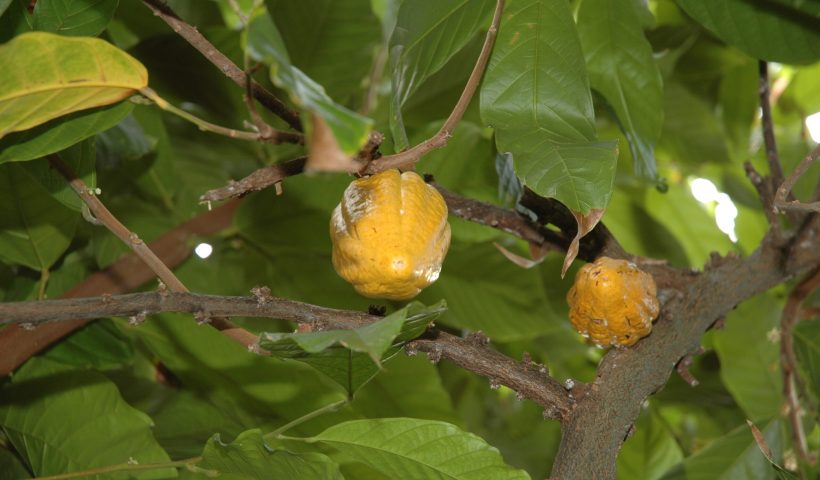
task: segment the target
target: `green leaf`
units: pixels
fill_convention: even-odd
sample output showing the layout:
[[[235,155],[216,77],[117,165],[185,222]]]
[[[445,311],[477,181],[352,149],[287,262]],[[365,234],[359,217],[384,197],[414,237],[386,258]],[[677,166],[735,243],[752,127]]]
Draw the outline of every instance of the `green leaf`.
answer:
[[[494,1],[490,0],[417,0],[415,1],[402,3],[398,12],[397,21],[389,43],[392,86],[390,105],[390,128],[392,132],[396,150],[402,150],[408,147],[401,108],[425,80],[442,68],[454,54],[461,50],[480,29],[488,25]]]
[[[219,435],[215,435],[207,442],[202,455],[203,461],[197,466],[211,471],[200,475],[204,478],[211,478],[214,472],[218,472],[219,478],[235,480],[245,479],[282,478],[305,480],[343,480],[337,464],[323,454],[311,452],[307,453],[294,453],[284,450],[276,450],[267,445],[260,430],[254,429],[243,432],[232,442],[228,444],[223,443]]]
[[[505,464],[499,452],[477,436],[444,422],[406,418],[386,418],[382,419],[348,421],[329,428],[320,434],[308,440],[317,442],[337,449],[346,457],[365,464],[385,474],[390,478],[411,478],[467,480],[493,480],[530,479],[529,475],[522,470],[517,470]]]
[[[0,403],[0,422],[16,450],[22,454],[36,475],[50,475],[116,464],[125,464],[131,459],[144,463],[158,463],[170,460],[151,435],[151,418],[126,404],[114,385],[103,376],[91,371],[73,370],[52,361],[34,357],[16,372],[10,384],[4,386]],[[176,474],[173,469],[130,473],[138,479],[167,478]]]
[[[35,30],[46,31],[71,36],[97,36],[105,29],[111,20],[120,0],[38,0],[33,10],[33,26]]]
[[[4,15],[3,14],[11,4],[13,0],[0,0],[0,16]]]
[[[294,346],[307,353],[320,353],[333,345],[339,344],[355,352],[366,353],[378,365],[382,356],[397,339],[404,340],[413,338],[423,332],[427,325],[437,318],[446,308],[443,302],[427,307],[417,302],[412,302],[405,307],[374,323],[350,330],[334,330],[317,332],[292,334],[282,333],[265,333],[260,336],[260,346],[274,354],[283,350],[292,351]]]
[[[794,344],[794,350],[800,367],[816,399],[820,400],[820,318],[804,321],[797,325],[793,332]]]
[[[21,264],[39,271],[49,268],[67,249],[73,237],[80,215],[72,212],[55,200],[43,186],[20,164],[13,163],[0,165],[0,258],[11,263]]]
[[[750,61],[743,64],[727,69],[721,80],[720,89],[720,98],[721,116],[725,130],[734,146],[733,151],[740,151],[744,161],[748,154],[752,128],[758,111],[758,71],[756,62]]]
[[[659,147],[668,153],[674,159],[695,165],[714,162],[729,162],[729,154],[724,130],[711,109],[703,100],[690,92],[680,84],[674,82],[670,82],[665,85],[664,99],[665,119]]]
[[[443,385],[437,369],[424,355],[409,356],[405,355],[397,355],[388,362],[385,362],[384,368],[366,385],[357,391],[351,406],[365,418],[380,418],[394,416],[410,417],[444,421],[456,424],[462,423],[450,397]],[[407,382],[410,377],[413,382]]]
[[[747,425],[745,423],[730,433],[710,444],[690,457],[688,457],[662,477],[662,480],[732,480],[736,479],[753,480],[767,480],[771,478],[772,472],[769,462],[760,451]],[[765,423],[765,428],[760,428],[768,444],[778,459],[783,447],[783,442],[780,431],[782,427],[781,423],[775,419]]]
[[[740,49],[752,57],[774,62],[791,63],[810,63],[820,58],[820,19],[808,16],[797,11],[765,3],[742,0],[725,0],[717,2],[712,0],[676,0],[679,6],[688,14],[723,41]]]
[[[725,328],[714,333],[714,345],[721,362],[721,376],[725,385],[750,419],[755,421],[765,418],[773,417],[779,413],[784,400],[782,378],[780,363],[780,345],[775,337],[780,319],[780,305],[771,296],[760,295],[744,302],[727,315]]]
[[[289,0],[266,0],[266,4],[281,35],[293,64],[324,87],[332,98],[348,98],[360,91],[363,80],[371,69],[373,48],[381,40],[381,28],[377,17],[373,14],[369,0],[309,0],[297,2]],[[340,68],[340,59],[344,59],[345,68]]]
[[[442,298],[447,299],[448,311],[442,315],[440,322],[449,326],[483,332],[494,341],[503,342],[533,338],[551,329],[551,322],[560,321],[549,303],[544,292],[543,281],[537,271],[522,269],[508,260],[490,244],[477,244],[467,247],[453,245],[445,261],[440,279],[421,293],[420,300],[429,302]]]
[[[656,179],[657,173],[653,149],[660,135],[663,121],[663,92],[660,71],[654,60],[652,49],[642,30],[640,20],[632,4],[634,0],[583,0],[577,14],[578,31],[586,58],[586,63],[592,88],[600,92],[614,110],[621,128],[629,141],[636,174],[651,180]]]
[[[366,141],[372,126],[372,121],[334,102],[325,92],[324,88],[300,70],[292,65],[283,41],[276,27],[268,15],[259,15],[251,21],[248,33],[248,49],[253,57],[271,65],[270,76],[273,83],[287,90],[293,102],[308,111],[319,115],[330,127],[342,151],[348,155],[355,155]]]
[[[92,368],[100,370],[129,364],[135,354],[134,344],[108,319],[102,319],[86,325],[49,349],[46,355],[50,360],[57,361],[64,365],[69,365],[86,368]]]
[[[47,158],[44,158],[29,162],[21,167],[48,191],[52,196],[63,205],[77,212],[81,211],[84,204],[82,200],[71,187],[66,179],[52,166]],[[91,189],[96,188],[96,172],[95,168],[96,160],[95,138],[90,138],[72,146],[60,153],[60,157],[83,182]]]
[[[114,126],[129,114],[135,106],[129,102],[122,102],[117,104],[73,113],[53,120],[28,130],[10,134],[0,139],[0,163],[11,161],[24,161],[39,158],[62,150],[98,133]]]
[[[14,453],[6,448],[0,447],[0,480],[18,480],[31,478],[31,476],[20,458]]]
[[[635,426],[635,434],[627,439],[618,457],[617,464],[618,478],[625,480],[635,479],[648,480],[657,480],[671,467],[675,465],[683,459],[683,454],[672,433],[666,425],[664,420],[650,410],[643,412]]]
[[[512,153],[517,174],[524,184],[543,196],[556,198],[572,210],[586,214],[592,209],[605,209],[611,194],[617,153],[617,142],[596,142],[593,107],[581,48],[568,3],[543,0],[524,0],[508,5],[481,90],[481,118],[495,129],[498,151]]]
[[[308,366],[297,362],[289,362],[271,357],[263,357],[249,353],[246,348],[229,339],[215,329],[197,325],[189,315],[164,314],[150,319],[138,327],[131,327],[123,320],[118,324],[141,340],[178,379],[190,390],[211,395],[223,395],[247,411],[262,414],[271,419],[275,417],[294,418],[342,398],[340,389]],[[185,276],[179,276],[183,282],[189,283]]]
[[[0,138],[11,132],[26,130],[63,115],[85,109],[119,102],[147,85],[147,71],[139,62],[125,52],[102,40],[94,38],[71,38],[43,32],[32,32],[23,34],[0,46],[0,70],[11,74],[0,86]]]

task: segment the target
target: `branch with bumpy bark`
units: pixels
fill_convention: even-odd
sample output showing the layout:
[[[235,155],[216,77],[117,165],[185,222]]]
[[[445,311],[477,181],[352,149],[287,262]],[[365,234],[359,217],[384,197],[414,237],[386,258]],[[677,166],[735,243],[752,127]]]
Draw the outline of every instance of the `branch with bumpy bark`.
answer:
[[[112,296],[21,302],[0,303],[0,324],[25,324],[35,326],[49,322],[62,322],[118,316],[131,318],[137,324],[149,316],[164,312],[187,312],[200,319],[213,316],[234,317],[257,317],[286,320],[307,325],[314,331],[355,328],[378,321],[381,317],[361,312],[333,309],[257,293],[265,290],[255,288],[256,294],[250,297],[233,297],[162,291]],[[489,348],[485,337],[477,335],[465,339],[444,332],[432,331],[408,345],[408,352],[424,351],[437,360],[442,358],[450,360],[467,370],[489,378],[492,385],[504,385],[516,391],[523,398],[532,399],[545,408],[545,417],[560,419],[570,412],[572,404],[569,394],[561,384],[548,375],[545,367],[525,362],[519,363]],[[255,346],[256,337],[247,336],[249,340],[246,344],[250,349]]]
[[[651,335],[630,348],[610,351],[599,366],[595,381],[589,385],[585,396],[577,399],[575,407],[564,421],[560,448],[555,460],[552,476],[563,479],[615,479],[615,463],[620,448],[637,418],[643,401],[664,386],[678,361],[699,348],[699,338],[716,321],[743,301],[787,280],[796,274],[820,265],[820,249],[817,242],[820,237],[820,217],[814,216],[806,221],[795,235],[779,241],[764,241],[759,249],[745,259],[730,258],[679,285],[680,290],[664,306]]]

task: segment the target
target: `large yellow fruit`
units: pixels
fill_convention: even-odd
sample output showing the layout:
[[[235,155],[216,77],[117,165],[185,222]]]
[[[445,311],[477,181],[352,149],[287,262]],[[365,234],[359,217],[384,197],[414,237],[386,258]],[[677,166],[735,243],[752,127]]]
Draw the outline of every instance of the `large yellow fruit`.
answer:
[[[655,282],[652,276],[642,271],[633,263],[601,256],[593,263],[585,265],[577,273],[574,284],[567,295],[570,319],[575,329],[584,336],[599,345],[630,346],[651,332],[653,320],[658,316],[660,310]]]
[[[333,245],[332,262],[338,274],[353,285],[357,292],[367,297],[406,300],[412,298],[438,278],[450,241],[450,228],[447,222],[447,206],[439,192],[414,172],[400,172],[394,169],[353,181],[345,190],[342,200],[333,213],[330,224],[330,234]]]

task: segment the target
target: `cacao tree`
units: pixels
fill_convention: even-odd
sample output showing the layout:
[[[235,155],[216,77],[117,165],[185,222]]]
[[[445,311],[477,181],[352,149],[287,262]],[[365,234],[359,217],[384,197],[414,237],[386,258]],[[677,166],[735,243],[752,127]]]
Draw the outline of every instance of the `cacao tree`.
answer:
[[[0,0],[0,439],[0,479],[51,478],[524,479],[809,479],[818,477],[820,374],[820,168],[820,1],[807,0]],[[586,296],[601,270],[581,271],[584,286],[569,297],[588,312],[570,322],[568,294],[579,269],[595,260],[631,273],[643,290],[624,293],[621,317],[640,311],[644,322],[638,330],[620,331],[600,297]],[[370,185],[386,171],[391,179],[412,178],[412,190],[357,186],[373,199],[355,197],[348,185]],[[414,242],[414,258],[392,256],[405,242]],[[406,290],[405,275],[425,277]]]

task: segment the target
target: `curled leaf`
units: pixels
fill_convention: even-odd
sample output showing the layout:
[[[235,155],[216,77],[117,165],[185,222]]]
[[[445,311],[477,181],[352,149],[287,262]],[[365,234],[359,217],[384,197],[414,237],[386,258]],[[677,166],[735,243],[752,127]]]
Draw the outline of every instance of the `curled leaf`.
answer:
[[[578,226],[578,230],[567,251],[562,268],[561,277],[564,277],[569,267],[578,254],[580,242],[580,239],[587,234],[598,224],[604,213],[604,209],[591,209],[589,213],[585,215],[575,211],[570,211],[576,220]]]
[[[314,113],[312,115],[312,130],[308,142],[309,154],[305,168],[307,172],[330,171],[342,171],[352,173],[357,171],[361,168],[352,158],[344,153],[341,149],[332,130],[321,116]]]

